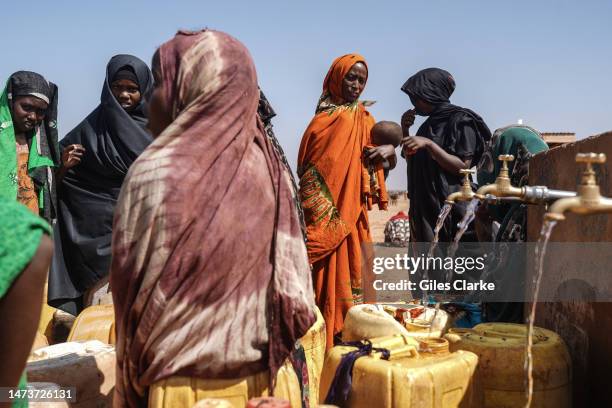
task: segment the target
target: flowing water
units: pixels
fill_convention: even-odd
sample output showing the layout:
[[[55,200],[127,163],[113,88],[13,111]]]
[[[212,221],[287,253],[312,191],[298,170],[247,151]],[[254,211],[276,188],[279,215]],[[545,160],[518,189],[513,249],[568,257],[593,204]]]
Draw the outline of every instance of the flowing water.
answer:
[[[434,237],[432,242],[431,242],[427,257],[429,258],[433,257],[435,249],[437,246],[439,239],[439,233],[443,226],[446,219],[450,213],[452,208],[453,204],[445,203],[440,212],[437,219],[436,225],[434,229]],[[423,291],[422,298],[422,304],[427,305],[429,301],[428,296],[428,291]],[[424,280],[428,280],[428,272],[426,267],[422,278]]]
[[[440,212],[437,219],[436,225],[434,229],[434,238],[430,246],[428,253],[428,257],[432,257],[439,240],[439,233],[441,229],[444,224],[444,222],[450,213],[452,208],[453,204],[445,203]]]
[[[459,242],[461,238],[475,217],[475,212],[480,202],[478,199],[474,198],[467,206],[465,214],[463,218],[458,225],[458,230],[450,247],[447,256],[453,258],[458,247]]]
[[[545,257],[547,245],[553,230],[557,222],[553,220],[544,220],[540,235],[535,250],[536,265],[535,274],[533,281],[533,293],[530,313],[528,319],[527,342],[526,348],[525,367],[527,378],[526,396],[527,400],[525,407],[529,408],[532,402],[534,381],[533,380],[533,353],[532,355],[534,325],[536,308]]]
[[[431,336],[434,324],[436,321],[436,319],[440,309],[441,304],[438,300],[435,305],[435,311],[430,324],[428,336]]]

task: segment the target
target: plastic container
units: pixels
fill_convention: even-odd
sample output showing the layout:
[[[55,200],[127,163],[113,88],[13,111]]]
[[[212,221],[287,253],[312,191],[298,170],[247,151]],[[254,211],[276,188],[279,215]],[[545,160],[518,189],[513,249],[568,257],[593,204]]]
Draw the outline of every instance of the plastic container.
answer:
[[[232,379],[202,379],[176,376],[157,382],[150,387],[149,396],[149,408],[168,408],[180,406],[192,406],[195,402],[205,398],[215,398],[227,400],[236,407],[244,407],[251,398],[266,397],[270,394],[269,389],[269,372],[265,371],[251,376]],[[316,309],[317,319],[315,323],[299,341],[304,349],[308,371],[309,383],[308,391],[311,405],[315,407],[319,393],[319,385],[325,354],[326,337],[324,320],[319,310]],[[278,373],[276,379],[275,397],[286,399],[290,402],[291,406],[302,407],[300,383],[291,363],[287,360]]]
[[[345,318],[342,338],[343,342],[364,340],[370,338],[397,335],[418,338],[436,338],[442,336],[448,321],[448,314],[442,310],[437,311],[433,308],[414,305],[406,305],[399,308],[394,306],[379,304],[363,304],[350,307]],[[411,317],[410,311],[417,309],[421,311],[415,319]],[[404,325],[397,321],[400,315]]]
[[[473,352],[480,358],[474,378],[472,405],[461,405],[466,407],[483,408],[523,407],[526,402],[525,388],[527,375],[524,368],[527,326],[509,323],[484,323],[476,326],[472,329],[450,329],[445,338],[449,340],[451,351],[462,350]],[[533,335],[534,393],[531,408],[551,407],[560,408],[571,407],[571,360],[566,345],[560,337],[552,331],[536,327]]]
[[[397,310],[405,310],[403,313],[403,317],[404,325],[411,334],[409,335],[416,337],[440,337],[446,330],[449,323],[449,317],[446,311],[432,307],[426,307],[418,305],[406,305]],[[416,317],[412,318],[412,314],[416,315]]]
[[[387,349],[392,353],[389,360],[381,359],[381,353],[377,353],[357,359],[352,370],[352,384],[348,401],[341,406],[355,408],[444,408],[457,407],[464,398],[469,398],[468,385],[475,370],[478,359],[476,355],[470,352],[460,351],[452,353],[448,351],[448,343],[442,339],[422,339],[420,344],[413,338],[397,335],[371,339],[373,346]],[[329,350],[325,363],[321,383],[320,401],[324,402],[339,364],[343,355],[357,348],[348,346],[337,346]]]
[[[309,381],[309,395],[312,401],[316,402],[319,392],[319,386],[325,358],[326,340],[326,328],[324,318],[317,307],[316,312],[317,319],[315,323],[303,337],[299,341],[304,349],[307,364]]]
[[[288,400],[271,397],[264,397],[262,398],[256,398],[252,399],[247,403],[246,408],[291,408],[291,405]]]
[[[48,286],[46,282],[45,284],[43,294],[42,306],[41,311],[41,315],[39,320],[38,331],[46,337],[48,343],[52,343],[53,325],[53,318],[54,314],[57,309],[53,308],[47,304],[47,298]]]
[[[174,376],[158,382],[152,385],[149,390],[148,408],[157,408],[192,407],[197,401],[207,398],[225,399],[235,407],[244,407],[250,399],[269,395],[269,372],[265,371],[257,374],[245,377],[230,379],[203,379],[188,377]],[[289,400],[293,406],[301,407],[301,393],[297,377],[290,363],[285,363],[280,369],[276,378],[275,396]]]
[[[49,344],[46,336],[37,331],[35,335],[35,336],[31,351],[33,351],[39,349],[43,347],[47,347]]]
[[[98,341],[90,341],[86,342],[77,342],[61,343],[39,349],[31,353],[26,369],[29,382],[52,383],[62,387],[75,387],[77,401],[71,404],[72,408],[102,407],[111,406],[116,375],[116,356],[114,346],[104,344]]]
[[[107,344],[116,344],[116,338],[114,324],[114,309],[112,304],[100,305],[91,306],[83,310],[77,317],[68,337],[68,341],[80,341],[97,340]]]
[[[230,402],[226,400],[220,399],[207,398],[199,401],[191,408],[234,408],[234,407]]]

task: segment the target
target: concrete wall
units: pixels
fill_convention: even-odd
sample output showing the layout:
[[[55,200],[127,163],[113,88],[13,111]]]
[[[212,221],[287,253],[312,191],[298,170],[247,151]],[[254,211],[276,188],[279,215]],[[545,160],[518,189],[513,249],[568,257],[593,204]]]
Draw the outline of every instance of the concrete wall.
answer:
[[[536,324],[555,331],[561,335],[568,345],[574,365],[574,406],[612,406],[612,394],[609,383],[610,370],[612,370],[612,342],[609,337],[612,333],[612,303],[558,302],[558,303],[538,303]],[[575,154],[593,152],[607,154],[608,162],[604,165],[595,165],[602,195],[612,198],[612,131],[552,149],[534,157],[530,163],[529,185],[545,185],[550,188],[575,191],[578,184],[583,166],[575,163]],[[566,213],[566,220],[558,223],[551,237],[551,242],[612,242],[612,214],[582,216]],[[568,252],[566,260],[562,256],[551,259],[547,258],[545,263],[542,286],[557,285],[576,274],[575,268],[568,268],[568,259],[573,255]],[[545,208],[533,206],[528,211],[528,241],[538,241]],[[589,262],[612,280],[612,254],[599,251]],[[527,273],[529,281],[533,270],[528,268]]]

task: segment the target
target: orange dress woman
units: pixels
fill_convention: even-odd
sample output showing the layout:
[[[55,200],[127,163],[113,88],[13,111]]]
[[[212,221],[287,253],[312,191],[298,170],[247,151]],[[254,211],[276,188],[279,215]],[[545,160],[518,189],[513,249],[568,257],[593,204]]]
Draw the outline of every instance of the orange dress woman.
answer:
[[[370,144],[370,132],[375,122],[374,118],[366,109],[367,102],[362,102],[358,99],[364,88],[368,75],[366,60],[358,54],[348,54],[335,59],[325,78],[322,95],[318,103],[315,115],[303,135],[298,158],[298,174],[300,178],[300,199],[303,207],[307,230],[307,247],[309,259],[312,266],[316,301],[325,319],[327,330],[327,347],[332,347],[334,336],[342,330],[344,317],[351,306],[362,301],[361,272],[363,244],[371,242],[367,213],[367,204],[363,192],[369,188],[369,181],[364,162],[364,148]],[[384,145],[368,150],[368,160],[375,163],[387,159],[395,166],[395,155],[393,145]]]

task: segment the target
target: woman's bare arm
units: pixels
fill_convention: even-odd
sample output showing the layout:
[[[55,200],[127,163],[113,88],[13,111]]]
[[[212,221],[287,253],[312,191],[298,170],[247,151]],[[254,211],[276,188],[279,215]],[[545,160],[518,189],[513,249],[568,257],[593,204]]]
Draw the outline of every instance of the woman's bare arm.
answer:
[[[43,234],[38,248],[30,263],[20,275],[16,278],[11,287],[0,301],[0,337],[2,338],[0,350],[0,387],[17,387],[20,377],[24,370],[27,358],[31,350],[41,313],[44,286],[53,251],[53,242],[49,236]],[[0,403],[0,407],[10,407],[11,403]]]
[[[471,164],[471,159],[462,160],[461,158],[448,153],[433,141],[427,138],[419,136],[407,136],[402,139],[403,152],[407,156],[413,154],[420,149],[427,149],[433,159],[447,172],[452,174],[459,175],[459,170],[463,169],[470,168]]]

